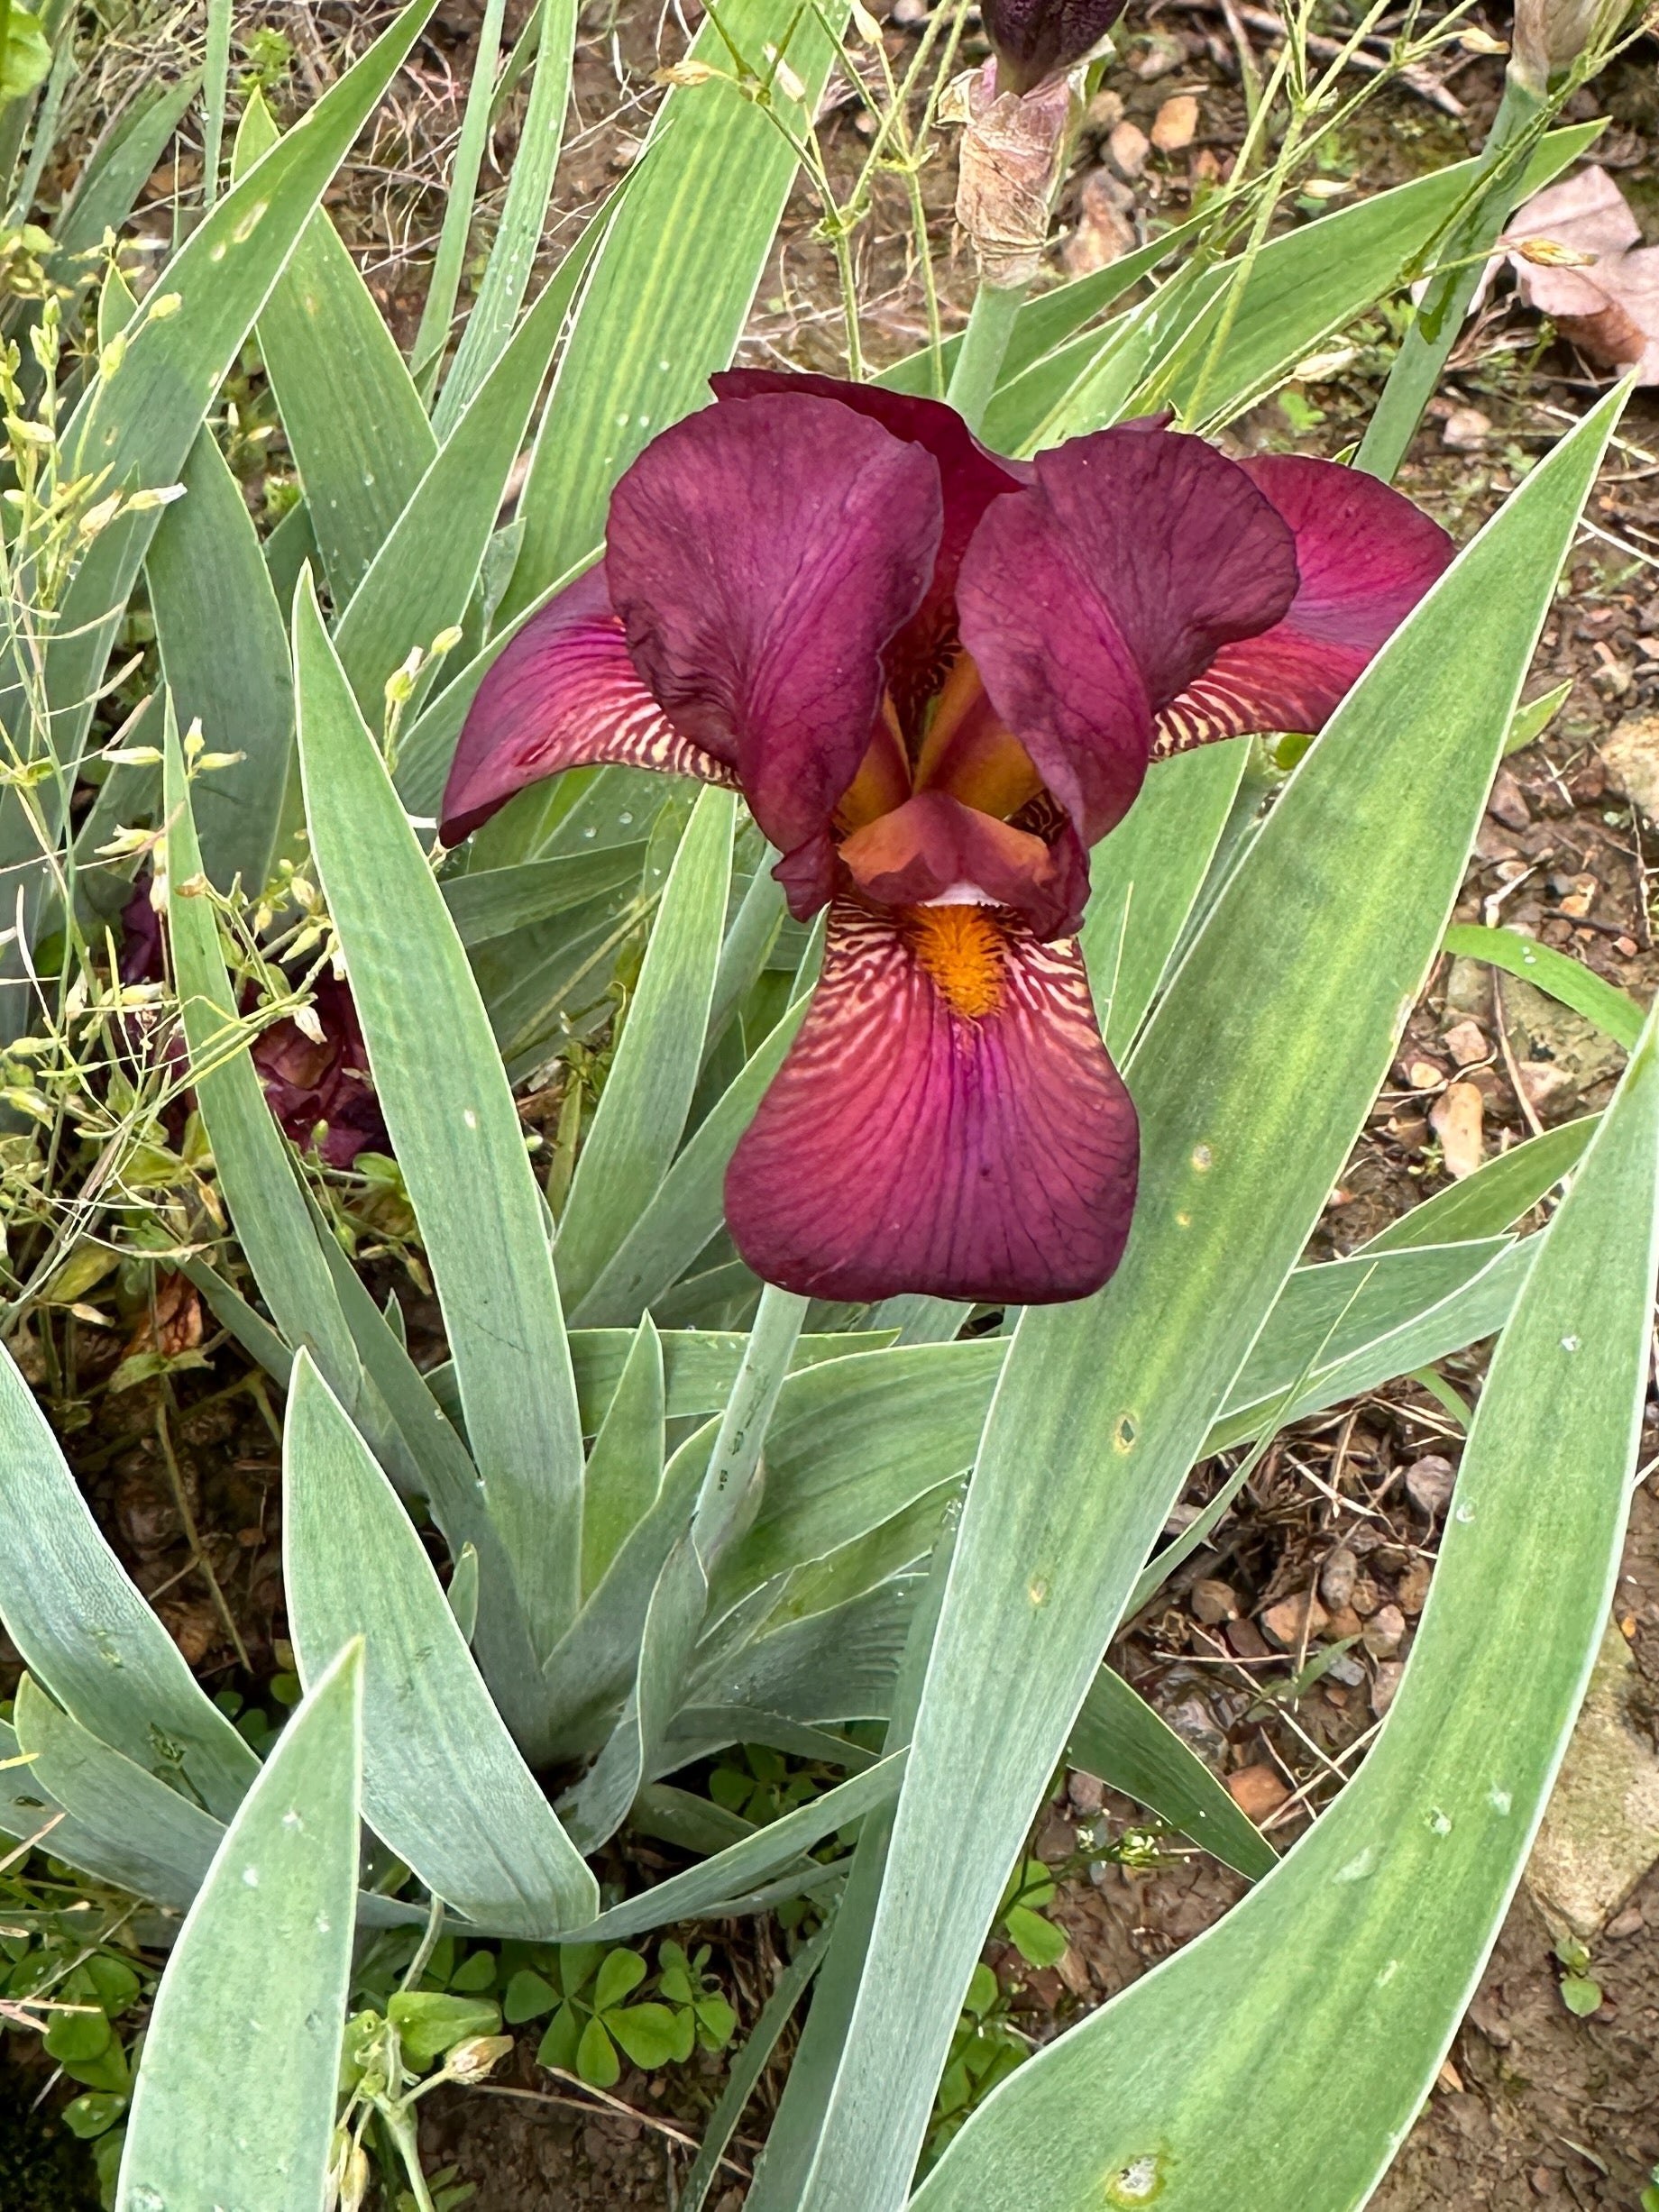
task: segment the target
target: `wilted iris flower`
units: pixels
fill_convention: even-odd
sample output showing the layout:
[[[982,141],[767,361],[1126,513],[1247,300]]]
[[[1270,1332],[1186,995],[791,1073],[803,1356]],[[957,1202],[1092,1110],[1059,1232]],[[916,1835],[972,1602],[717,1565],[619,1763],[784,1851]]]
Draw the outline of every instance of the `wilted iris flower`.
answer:
[[[1136,1114],[1103,1046],[1075,936],[1088,893],[1087,849],[1124,817],[1153,759],[1205,740],[1260,729],[1315,731],[1452,554],[1444,532],[1374,479],[1322,462],[1275,456],[1236,464],[1200,440],[1144,420],[1078,439],[1022,464],[990,455],[947,406],[816,377],[742,372],[716,379],[719,404],[659,434],[615,488],[605,560],[524,626],[485,677],[463,732],[444,801],[443,836],[454,844],[526,784],[582,763],[626,763],[736,786],[782,857],[775,871],[798,919],[830,908],[822,976],[802,1027],[729,1165],[727,1220],[740,1253],[761,1276],[802,1293],[860,1303],[903,1292],[1019,1303],[1075,1299],[1107,1280],[1128,1237],[1137,1165]]]
[[[326,972],[313,982],[307,1027],[289,1017],[262,1030],[252,1045],[252,1057],[273,1114],[296,1145],[315,1149],[331,1167],[348,1168],[362,1151],[389,1152],[390,1140],[372,1083],[361,1022],[348,985]]]

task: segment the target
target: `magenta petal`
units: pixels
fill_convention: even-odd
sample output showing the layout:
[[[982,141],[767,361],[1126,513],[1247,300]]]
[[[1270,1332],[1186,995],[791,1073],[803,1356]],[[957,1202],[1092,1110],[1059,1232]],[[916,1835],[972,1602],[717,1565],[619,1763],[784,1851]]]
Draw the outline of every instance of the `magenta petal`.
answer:
[[[1149,422],[1120,425],[1038,455],[1035,486],[994,502],[981,520],[964,561],[958,591],[961,632],[997,714],[1022,741],[1086,844],[1095,842],[1121,819],[1137,792],[1150,758],[1155,718],[1233,639],[1252,636],[1281,618],[1297,591],[1297,565],[1291,531],[1242,469],[1201,441]]]
[[[823,975],[802,1030],[733,1156],[726,1179],[727,1220],[742,1257],[762,1276],[802,1294],[864,1303],[904,1292],[990,1303],[1047,1303],[1090,1294],[1112,1275],[1129,1235],[1139,1141],[1133,1104],[1104,1051],[1076,944],[1045,945],[1004,916],[999,1005],[976,1019],[956,1011],[922,963],[913,926],[840,900],[831,909]]]
[[[989,903],[1015,909],[1037,936],[1046,938],[1069,934],[1078,928],[1090,890],[1086,859],[1068,824],[1054,845],[937,791],[923,791],[850,836],[840,846],[840,859],[861,891],[873,901],[890,908],[926,905],[972,886]]]
[[[1156,750],[1165,754],[1218,737],[1263,730],[1317,731],[1380,646],[1450,562],[1456,549],[1446,533],[1403,496],[1368,474],[1320,460],[1269,455],[1241,464],[1293,530],[1301,583],[1286,617],[1259,635],[1224,645],[1208,669],[1167,708],[1159,721]]]
[[[592,570],[522,626],[485,675],[467,716],[448,776],[441,808],[440,836],[445,845],[459,843],[520,790],[569,767],[602,762],[657,770],[729,784],[736,780],[730,766],[675,732],[635,670],[606,590],[605,571]]]
[[[994,454],[976,439],[957,410],[937,400],[804,372],[738,370],[715,375],[710,382],[723,403],[769,394],[804,392],[837,402],[877,423],[894,436],[924,448],[938,463],[942,490],[942,528],[931,580],[922,604],[887,649],[884,661],[902,722],[912,720],[942,681],[956,631],[955,591],[961,562],[979,519],[993,500],[1032,480],[1032,464]]]
[[[794,392],[706,410],[659,434],[626,472],[611,498],[607,562],[611,598],[637,666],[676,729],[713,754],[734,761],[752,812],[770,841],[786,853],[820,833],[863,759],[883,697],[883,650],[915,611],[927,590],[940,535],[939,471],[930,455],[838,403]]]

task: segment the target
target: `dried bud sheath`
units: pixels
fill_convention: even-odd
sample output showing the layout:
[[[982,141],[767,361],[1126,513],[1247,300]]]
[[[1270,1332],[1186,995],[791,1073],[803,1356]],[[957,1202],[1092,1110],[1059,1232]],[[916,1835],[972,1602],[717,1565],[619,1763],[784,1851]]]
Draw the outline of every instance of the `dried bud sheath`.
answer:
[[[991,65],[965,80],[961,106],[967,123],[960,147],[956,216],[972,243],[982,281],[997,288],[1022,288],[1036,278],[1047,236],[1052,203],[1064,169],[1074,97],[1066,78],[1055,79],[1027,94],[994,91],[999,65]]]

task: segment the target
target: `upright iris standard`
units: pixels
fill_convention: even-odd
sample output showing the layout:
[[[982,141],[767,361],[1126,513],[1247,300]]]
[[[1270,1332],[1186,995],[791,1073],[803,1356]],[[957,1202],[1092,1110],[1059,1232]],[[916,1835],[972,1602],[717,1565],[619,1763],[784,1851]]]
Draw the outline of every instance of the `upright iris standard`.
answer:
[[[822,980],[801,1031],[729,1165],[725,1205],[738,1251],[765,1278],[811,1297],[865,1302],[902,1292],[1027,1304],[1083,1297],[1110,1277],[1129,1234],[1139,1149],[1134,1110],[1104,1049],[1075,936],[1088,894],[1087,849],[1124,817],[1153,761],[1188,745],[1254,730],[1315,730],[1453,553],[1441,529],[1378,481],[1325,462],[1269,455],[1237,462],[1157,419],[1131,422],[1017,463],[988,452],[944,405],[813,376],[737,371],[714,379],[719,403],[657,437],[615,487],[604,560],[523,626],[490,671],[467,718],[445,795],[443,836],[455,843],[525,785],[582,763],[627,763],[738,787],[781,857],[775,871],[798,919],[830,909]]]

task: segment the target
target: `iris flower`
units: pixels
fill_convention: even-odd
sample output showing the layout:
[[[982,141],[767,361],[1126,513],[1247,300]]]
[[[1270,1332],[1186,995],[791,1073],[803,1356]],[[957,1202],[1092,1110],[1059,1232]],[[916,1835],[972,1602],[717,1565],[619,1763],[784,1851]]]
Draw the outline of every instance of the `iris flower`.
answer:
[[[1271,455],[1237,462],[1155,419],[1131,422],[1017,462],[989,453],[946,405],[805,374],[737,372],[716,378],[717,405],[659,434],[617,484],[603,560],[523,626],[490,669],[464,725],[444,800],[442,836],[454,845],[525,785],[583,763],[626,763],[737,788],[781,858],[774,870],[798,919],[830,909],[822,975],[800,1032],[729,1163],[725,1211],[738,1250],[760,1276],[802,1294],[862,1303],[903,1292],[1021,1304],[1072,1299],[1095,1291],[1116,1267],[1130,1229],[1139,1149],[1135,1111],[1103,1044],[1076,935],[1089,891],[1087,850],[1123,818],[1153,761],[1188,745],[1255,730],[1315,731],[1452,555],[1449,539],[1406,499],[1370,477],[1320,461]]]

